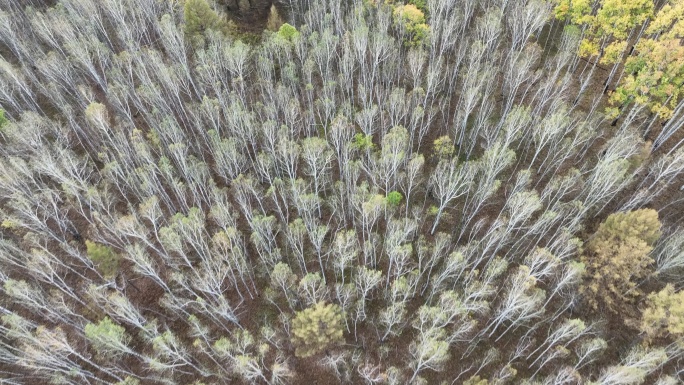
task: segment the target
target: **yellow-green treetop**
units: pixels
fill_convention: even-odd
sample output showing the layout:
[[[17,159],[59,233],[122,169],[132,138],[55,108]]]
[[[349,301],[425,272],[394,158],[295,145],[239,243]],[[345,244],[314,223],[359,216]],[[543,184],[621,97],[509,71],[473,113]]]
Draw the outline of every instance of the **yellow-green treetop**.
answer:
[[[635,48],[636,55],[628,58],[625,64],[625,75],[620,84],[611,95],[610,100],[613,105],[623,106],[631,102],[647,106],[662,119],[668,119],[671,115],[679,100],[682,92],[681,88],[684,83],[684,48],[680,44],[680,39],[657,40],[653,39],[641,39]],[[612,111],[614,115],[618,111]]]
[[[113,248],[101,244],[86,240],[87,255],[94,264],[98,271],[106,278],[111,278],[115,276],[118,271],[120,256],[114,252]]]
[[[429,33],[429,27],[426,23],[425,14],[413,4],[407,4],[395,7],[393,11],[395,23],[399,24],[409,35],[411,39],[406,42],[409,45],[422,45],[426,40]]]
[[[632,102],[646,106],[662,119],[669,119],[681,96],[681,89],[684,84],[684,48],[680,43],[684,33],[684,0],[671,0],[657,12],[645,31],[647,37],[640,39],[634,48],[635,54],[627,58],[625,62],[625,75],[620,84],[611,95],[611,104],[618,106],[624,106]],[[609,114],[615,116],[620,112],[616,109],[609,110]]]
[[[560,20],[567,20],[574,24],[582,24],[591,22],[592,0],[559,0],[554,12],[556,18]]]
[[[600,226],[594,238],[589,244],[591,246],[595,242],[601,239],[618,240],[622,240],[630,238],[637,238],[644,241],[650,246],[661,236],[660,230],[661,225],[658,219],[658,212],[652,209],[641,209],[635,211],[615,213],[610,215]]]
[[[599,1],[583,0],[559,0],[554,12],[557,19],[570,21],[571,23],[585,26],[585,37],[580,46],[580,56],[593,56],[599,53],[601,46],[605,46],[609,39],[618,41],[627,39],[632,29],[643,24],[653,15],[654,5],[653,0],[632,0],[628,1],[618,0],[603,0]]]
[[[651,209],[643,209],[630,212],[612,214],[604,221],[591,239],[586,245],[586,251],[580,260],[587,266],[587,283],[581,287],[581,291],[590,305],[596,310],[601,303],[610,311],[617,311],[622,304],[630,302],[632,298],[641,295],[634,280],[648,276],[648,268],[653,262],[649,255],[652,249],[653,243],[659,238],[661,225],[656,211]]]
[[[641,329],[649,338],[666,337],[671,337],[678,338],[684,335],[684,291],[676,292],[672,284],[668,284],[665,288],[660,291],[649,294],[646,308],[642,311]]]
[[[641,25],[653,16],[654,6],[653,0],[602,0],[593,21],[594,34],[598,37],[610,37],[620,40],[626,39],[633,28]]]
[[[85,326],[84,331],[86,337],[98,353],[104,356],[111,357],[122,354],[125,350],[125,346],[130,342],[130,338],[123,327],[113,322],[109,317],[105,317],[96,324],[89,323]]]
[[[455,152],[455,146],[453,145],[453,141],[450,137],[445,135],[438,138],[433,141],[433,146],[435,155],[440,158],[448,158],[452,156]]]
[[[308,357],[316,354],[329,347],[344,342],[343,333],[344,328],[343,319],[343,313],[340,307],[335,304],[326,304],[322,302],[318,302],[313,306],[296,313],[296,315],[292,322],[292,341],[295,347],[295,355],[299,357]]]
[[[653,19],[650,22],[645,32],[648,35],[658,35],[659,38],[664,39],[681,38],[684,34],[684,1],[680,0],[670,0],[660,8]]]
[[[654,0],[598,0],[558,0],[555,10],[555,18],[584,26],[584,37],[578,48],[578,54],[583,57],[597,57],[601,64],[615,64],[622,61],[634,37],[642,30],[642,34],[624,63],[624,75],[609,100],[612,106],[607,109],[607,115],[615,119],[625,107],[632,103],[647,107],[661,119],[669,119],[681,96],[681,89],[684,84],[684,48],[679,45],[684,33],[684,0],[669,0],[657,10]]]

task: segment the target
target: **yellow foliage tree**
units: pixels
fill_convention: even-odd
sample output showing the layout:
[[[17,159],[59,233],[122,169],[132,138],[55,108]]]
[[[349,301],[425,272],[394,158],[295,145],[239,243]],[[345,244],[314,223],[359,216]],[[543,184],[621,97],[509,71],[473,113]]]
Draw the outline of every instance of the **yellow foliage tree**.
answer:
[[[632,103],[647,107],[660,119],[669,119],[680,99],[684,82],[684,47],[679,43],[684,36],[684,0],[670,0],[657,9],[654,0],[557,0],[555,15],[557,19],[570,21],[571,23],[584,26],[584,38],[579,45],[578,54],[583,57],[598,57],[601,64],[614,64],[624,60],[624,75],[609,100],[612,106],[607,109],[607,115],[611,118],[617,118],[625,107]],[[640,30],[643,32],[633,50],[628,53],[630,42]],[[646,26],[645,30],[639,27]]]
[[[625,213],[614,213],[609,216],[586,245],[586,249],[581,261],[586,265],[587,281],[580,289],[591,306],[596,310],[601,303],[610,311],[617,312],[622,306],[641,294],[637,288],[634,280],[646,277],[649,271],[648,267],[654,262],[649,256],[653,243],[659,238],[661,225],[656,211],[651,209],[643,209]]]
[[[663,290],[649,294],[646,303],[646,308],[642,311],[641,330],[646,334],[649,339],[661,337],[671,337],[678,338],[684,335],[684,291],[676,292],[673,285],[668,284]]]
[[[440,158],[448,158],[452,156],[455,152],[455,147],[453,144],[453,142],[449,136],[442,136],[434,140],[433,145],[435,155]]]
[[[567,20],[574,24],[584,26],[584,38],[580,43],[578,54],[583,57],[600,56],[601,64],[614,64],[621,60],[627,48],[627,41],[635,28],[646,23],[653,16],[654,8],[653,0],[602,0],[598,1],[586,0],[559,0],[555,9],[555,18],[562,20]]]
[[[584,33],[585,37],[583,44],[602,47],[610,41],[622,41],[628,38],[631,31],[636,27],[641,25],[653,16],[654,8],[653,0],[599,0],[595,6],[596,1],[586,0],[559,0],[554,11],[556,19],[567,20],[574,24],[584,25],[585,29]]]
[[[344,342],[343,333],[343,313],[341,309],[338,305],[319,302],[313,306],[296,313],[296,315],[292,322],[292,341],[295,346],[295,355],[298,357],[308,357],[316,354],[329,347]]]
[[[613,105],[624,106],[633,102],[639,105],[646,106],[661,119],[666,119],[670,118],[674,109],[680,100],[684,83],[684,48],[680,43],[684,35],[684,1],[677,0],[668,2],[658,11],[646,30],[645,35],[650,37],[641,38],[634,48],[634,55],[628,57],[625,62],[625,76],[620,84],[612,94],[610,100]],[[620,111],[612,110],[612,115],[617,115]]]
[[[560,20],[567,20],[574,24],[583,24],[591,21],[592,1],[590,0],[559,0],[554,12],[556,18]]]
[[[425,44],[429,34],[429,27],[426,21],[425,15],[419,8],[412,4],[396,6],[393,11],[395,23],[397,24],[405,30],[409,36],[409,39],[405,42],[409,45],[414,46]]]

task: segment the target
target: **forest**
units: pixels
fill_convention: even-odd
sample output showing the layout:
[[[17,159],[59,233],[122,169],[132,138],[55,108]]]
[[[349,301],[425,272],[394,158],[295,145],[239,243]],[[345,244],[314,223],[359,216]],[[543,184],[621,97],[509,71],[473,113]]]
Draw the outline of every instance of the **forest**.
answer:
[[[0,0],[0,385],[198,385],[259,384],[512,385],[674,385],[684,383],[684,0]]]

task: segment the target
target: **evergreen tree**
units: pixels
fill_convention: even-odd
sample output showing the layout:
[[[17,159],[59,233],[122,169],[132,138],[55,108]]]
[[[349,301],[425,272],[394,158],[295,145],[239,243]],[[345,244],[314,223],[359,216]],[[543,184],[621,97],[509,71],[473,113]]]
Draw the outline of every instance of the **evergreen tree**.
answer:
[[[676,292],[673,284],[668,284],[665,288],[660,291],[649,294],[646,303],[646,307],[642,312],[641,329],[650,338],[667,337],[675,339],[681,338],[684,334],[684,291]]]
[[[111,247],[87,240],[86,239],[87,255],[94,264],[99,272],[106,278],[112,278],[118,272],[120,257]]]
[[[629,302],[641,293],[637,286],[637,280],[649,276],[649,267],[653,262],[649,255],[655,241],[659,238],[661,225],[656,211],[651,209],[643,209],[630,212],[612,214],[601,224],[596,232],[586,245],[586,250],[581,259],[586,266],[586,284],[581,287],[581,291],[590,305],[596,310],[601,304],[613,312],[617,312],[622,309],[624,304]]]
[[[114,357],[130,350],[127,346],[130,341],[130,336],[127,335],[123,327],[114,323],[109,317],[105,317],[96,324],[90,323],[85,326],[84,331],[86,337],[90,342],[95,350],[100,354],[107,357]]]
[[[344,324],[342,311],[338,305],[319,302],[313,306],[296,313],[295,317],[292,321],[292,341],[295,347],[295,354],[299,357],[308,357],[316,354],[328,348],[344,342],[343,333]]]
[[[223,32],[228,32],[228,24],[214,11],[206,0],[186,0],[184,7],[185,33],[193,46],[198,48],[203,47],[206,35],[208,31]]]

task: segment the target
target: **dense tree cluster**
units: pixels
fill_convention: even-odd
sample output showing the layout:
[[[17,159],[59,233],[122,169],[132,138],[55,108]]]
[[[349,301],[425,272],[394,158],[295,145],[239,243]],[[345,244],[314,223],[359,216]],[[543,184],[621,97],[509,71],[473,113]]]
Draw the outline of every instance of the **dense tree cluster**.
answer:
[[[0,382],[10,384],[255,384],[352,383],[357,384],[676,384],[684,379],[684,312],[681,301],[684,266],[683,193],[684,129],[682,25],[683,0],[539,0],[279,1],[271,7],[258,40],[239,23],[260,1],[162,0],[0,0]]]

